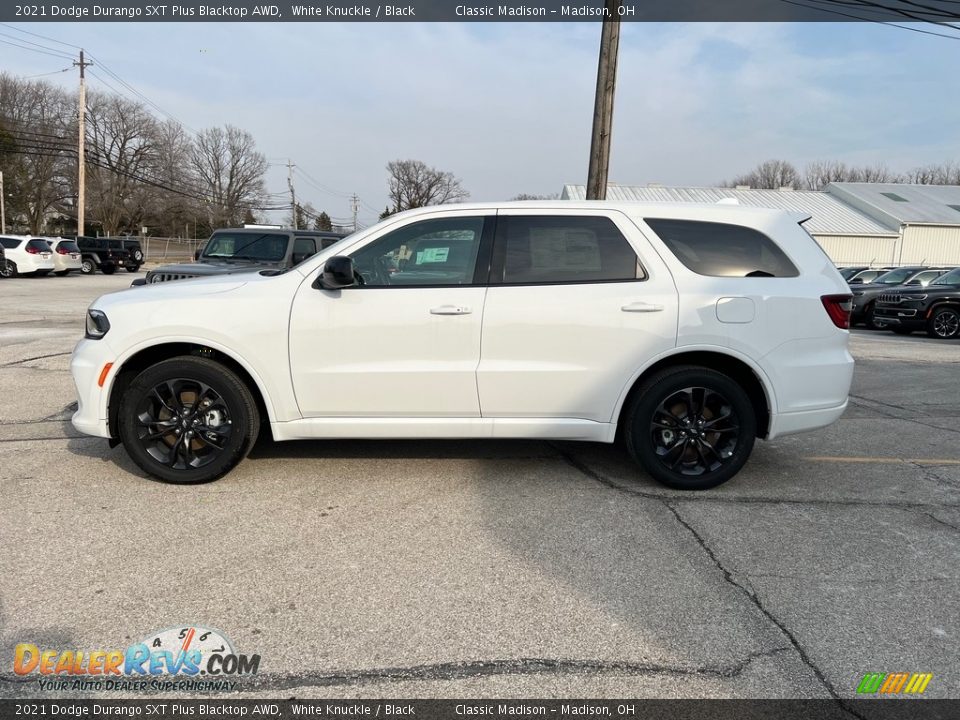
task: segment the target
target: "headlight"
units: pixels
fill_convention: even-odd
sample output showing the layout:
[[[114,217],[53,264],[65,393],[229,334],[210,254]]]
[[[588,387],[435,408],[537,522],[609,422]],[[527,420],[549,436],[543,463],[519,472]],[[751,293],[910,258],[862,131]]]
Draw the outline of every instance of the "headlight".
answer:
[[[103,338],[110,328],[110,324],[105,313],[99,310],[89,309],[86,318],[86,327],[85,338],[97,340]]]

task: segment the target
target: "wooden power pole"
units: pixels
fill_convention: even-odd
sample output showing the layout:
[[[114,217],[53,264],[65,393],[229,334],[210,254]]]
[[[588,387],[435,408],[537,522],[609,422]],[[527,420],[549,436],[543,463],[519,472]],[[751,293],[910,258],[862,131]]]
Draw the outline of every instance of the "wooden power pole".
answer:
[[[622,0],[605,0],[606,13],[602,22],[602,26],[590,155],[586,193],[587,200],[601,200],[606,199],[610,154],[612,123],[620,31],[620,18],[619,7]]]
[[[79,61],[74,61],[74,66],[79,66],[80,74],[78,120],[78,189],[77,212],[77,236],[84,236],[85,218],[85,120],[86,108],[85,85],[85,67],[94,63],[84,61],[84,52],[81,48],[79,55]]]

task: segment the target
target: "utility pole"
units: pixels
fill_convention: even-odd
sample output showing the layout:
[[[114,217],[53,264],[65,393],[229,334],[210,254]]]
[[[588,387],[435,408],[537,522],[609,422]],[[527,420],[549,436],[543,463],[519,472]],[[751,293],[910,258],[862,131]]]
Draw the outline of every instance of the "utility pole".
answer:
[[[94,63],[84,61],[84,52],[81,48],[79,55],[79,62],[74,61],[72,65],[80,67],[80,75],[78,119],[78,190],[77,213],[77,236],[84,236],[85,218],[85,118],[86,110],[85,87],[85,67]]]
[[[0,170],[0,234],[6,234],[5,213],[5,204],[4,193],[3,174]]]
[[[603,19],[598,68],[595,103],[586,195],[589,200],[602,200],[606,198],[609,166],[612,123],[620,31],[620,10],[621,0],[605,0],[605,14]]]
[[[353,228],[353,232],[356,232],[358,228],[358,219],[359,201],[359,197],[354,193],[351,198],[352,217],[353,221],[352,224]]]
[[[291,159],[288,159],[287,168],[288,166],[288,186],[290,191],[292,212],[292,226],[294,230],[298,229],[297,207],[296,203],[292,172],[294,167],[295,167]]]

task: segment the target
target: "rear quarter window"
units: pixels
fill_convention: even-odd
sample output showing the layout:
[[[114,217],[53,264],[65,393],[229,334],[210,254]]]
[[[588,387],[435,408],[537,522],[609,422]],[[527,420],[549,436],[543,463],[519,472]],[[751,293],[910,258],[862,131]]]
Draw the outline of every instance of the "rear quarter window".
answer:
[[[703,276],[720,277],[798,277],[799,273],[796,267],[777,244],[766,235],[752,228],[734,224],[711,222],[668,219],[644,218],[646,222],[681,263],[693,272]]]

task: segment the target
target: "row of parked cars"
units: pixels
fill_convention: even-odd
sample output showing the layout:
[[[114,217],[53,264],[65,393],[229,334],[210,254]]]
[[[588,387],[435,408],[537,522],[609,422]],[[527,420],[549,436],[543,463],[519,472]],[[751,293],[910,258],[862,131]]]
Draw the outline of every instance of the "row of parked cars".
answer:
[[[915,331],[925,331],[931,338],[960,338],[960,268],[947,266],[911,266],[876,268],[861,266],[840,267],[841,275],[847,280],[853,295],[851,324],[862,324],[871,329],[887,329],[899,334],[909,334]]]
[[[144,261],[144,255],[139,240],[132,238],[97,238],[80,236],[73,238],[5,235],[0,237],[0,277],[9,278],[26,275],[43,276],[52,273],[63,277],[72,272],[91,274],[99,270],[105,274],[112,274],[122,268],[133,274],[139,270]]]

